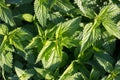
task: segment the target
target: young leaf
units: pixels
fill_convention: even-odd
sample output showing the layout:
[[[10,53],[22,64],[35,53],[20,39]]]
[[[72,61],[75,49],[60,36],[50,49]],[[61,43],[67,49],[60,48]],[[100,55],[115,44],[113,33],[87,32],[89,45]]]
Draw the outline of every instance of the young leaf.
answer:
[[[0,34],[3,35],[7,35],[8,33],[8,27],[4,24],[0,24]]]
[[[11,26],[14,26],[15,24],[14,20],[13,19],[11,10],[4,4],[6,3],[0,3],[0,19],[3,20],[3,21]]]
[[[42,26],[42,27],[47,25],[46,24],[48,16],[48,10],[46,9],[49,9],[45,6],[44,2],[46,1],[42,0],[35,0],[34,4],[34,8],[35,14],[39,22]]]

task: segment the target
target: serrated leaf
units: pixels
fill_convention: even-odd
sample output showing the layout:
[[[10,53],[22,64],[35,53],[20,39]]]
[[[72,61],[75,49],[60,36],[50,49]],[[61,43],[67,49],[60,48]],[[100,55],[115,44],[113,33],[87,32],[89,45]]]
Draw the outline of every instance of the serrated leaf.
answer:
[[[12,37],[16,38],[14,37],[19,38],[20,41],[24,41],[24,40],[32,38],[31,37],[30,33],[29,35],[28,32],[23,29],[19,27],[19,28],[14,29],[14,30],[9,32],[10,38],[14,38]]]
[[[0,34],[3,35],[7,35],[8,33],[8,27],[4,24],[0,24]]]
[[[51,41],[46,41],[46,42],[42,49],[38,55],[37,60],[36,58],[36,63],[37,63],[45,57],[45,55],[50,54],[49,53],[53,48],[55,45],[55,43]],[[50,55],[48,55],[48,56],[49,56]]]
[[[107,18],[108,19],[105,19],[102,23],[104,27],[107,31],[108,33],[120,39],[120,32],[117,26],[111,19]]]
[[[39,37],[37,36],[35,37],[31,40],[31,41],[25,48],[25,49],[29,49],[40,46],[42,43]],[[40,43],[41,43],[41,44],[40,45]]]
[[[18,28],[16,29],[12,30],[14,31],[9,32],[9,38],[10,44],[14,45],[16,48],[24,52],[25,53],[26,53],[24,49],[22,41],[26,41],[24,40],[29,39],[30,35],[24,30],[22,28]]]
[[[11,26],[14,26],[15,24],[14,20],[13,19],[11,10],[4,4],[6,3],[0,3],[0,19],[3,20],[3,21]]]
[[[48,16],[48,12],[47,8],[44,3],[44,0],[35,0],[34,4],[34,8],[35,14],[39,22],[42,26],[42,27],[46,26],[46,24]]]
[[[62,59],[61,55],[63,54],[61,53],[59,53],[56,48],[52,48],[54,49],[50,49],[52,50],[48,53],[44,53],[46,54],[42,60],[43,66],[43,67],[52,71],[56,70],[57,67],[60,66],[61,61]]]
[[[76,61],[72,61],[72,62],[67,68],[64,72],[60,77],[59,80],[84,80],[82,79],[87,80],[88,80],[87,76],[89,73],[87,69],[86,69],[84,65],[80,64]],[[80,67],[82,68],[79,68]]]
[[[81,0],[75,0],[75,2],[78,6],[82,13],[82,15],[83,15],[91,19],[93,19],[95,16],[95,14],[94,9],[93,11],[90,7],[89,9],[87,4],[89,4],[91,2],[89,0],[85,1]],[[88,2],[88,3],[84,5],[82,5],[86,2]],[[90,6],[91,7],[93,4]],[[93,1],[92,0],[92,2],[93,2]]]
[[[99,38],[100,32],[100,28],[96,28],[95,29],[96,25],[94,25],[91,23],[87,24],[84,28],[83,33],[83,35],[81,47],[81,52],[83,52],[89,47]],[[98,22],[97,24],[99,24]]]
[[[80,27],[79,24],[81,20],[80,17],[76,17],[78,18],[74,18],[65,22],[62,24],[61,25],[62,29],[61,27],[62,31],[62,35],[65,36],[70,37],[76,32],[74,31],[78,31],[76,30]]]
[[[26,80],[30,79],[33,75],[34,72],[32,71],[31,73],[31,70],[27,70],[27,71],[21,69],[17,67],[15,67],[15,71],[20,80]],[[33,72],[33,73],[32,74],[32,72]]]
[[[103,7],[100,11],[100,12],[97,17],[100,18],[98,19],[104,22],[105,19],[106,21],[106,18],[109,19],[108,21],[112,18],[113,18],[120,14],[120,8],[115,4],[110,4],[108,5]],[[117,18],[116,17],[116,19],[117,19]]]
[[[74,8],[74,7],[69,1],[65,0],[57,0],[56,2],[56,6],[61,10],[59,11],[66,12],[67,12]]]
[[[0,66],[3,67],[6,72],[10,72],[12,68],[13,58],[13,56],[11,52],[9,52],[5,54],[3,52],[0,57],[1,58],[0,61]]]
[[[38,68],[34,68],[37,72],[38,73],[43,77],[46,79],[52,80],[53,78],[54,80],[54,77],[51,71],[44,69]]]
[[[10,40],[10,44],[14,45],[15,47],[16,48],[24,52],[25,52],[24,48],[20,40],[18,39],[20,38],[15,38],[15,37],[11,39]]]

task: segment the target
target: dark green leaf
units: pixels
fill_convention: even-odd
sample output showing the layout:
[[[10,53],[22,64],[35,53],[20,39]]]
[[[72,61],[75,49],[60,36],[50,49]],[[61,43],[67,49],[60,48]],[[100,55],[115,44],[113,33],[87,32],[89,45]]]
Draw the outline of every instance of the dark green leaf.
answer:
[[[0,3],[0,19],[4,21],[4,22],[10,24],[8,25],[14,26],[15,24],[13,19],[11,10],[3,3]]]

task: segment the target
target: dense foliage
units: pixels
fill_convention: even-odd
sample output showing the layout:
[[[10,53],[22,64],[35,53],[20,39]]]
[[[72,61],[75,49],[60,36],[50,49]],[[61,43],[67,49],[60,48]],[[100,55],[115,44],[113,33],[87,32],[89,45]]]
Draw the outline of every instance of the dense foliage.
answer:
[[[0,0],[0,76],[1,80],[59,80],[120,80],[120,44],[118,45],[115,43],[119,43],[120,35],[120,0]]]

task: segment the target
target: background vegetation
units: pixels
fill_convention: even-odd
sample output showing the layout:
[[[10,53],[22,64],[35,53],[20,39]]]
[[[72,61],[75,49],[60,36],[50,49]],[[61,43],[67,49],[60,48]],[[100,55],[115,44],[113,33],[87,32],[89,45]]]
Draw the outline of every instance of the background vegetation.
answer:
[[[0,0],[0,76],[1,80],[120,80],[120,40],[119,42],[120,36],[120,0]]]

